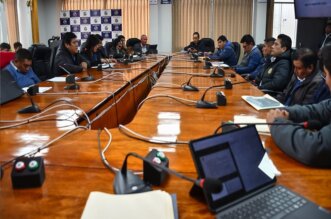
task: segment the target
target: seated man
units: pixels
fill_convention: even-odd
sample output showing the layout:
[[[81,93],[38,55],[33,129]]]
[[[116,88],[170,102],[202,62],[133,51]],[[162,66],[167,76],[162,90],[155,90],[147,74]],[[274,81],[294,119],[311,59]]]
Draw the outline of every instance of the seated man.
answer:
[[[88,63],[78,52],[78,42],[77,38],[75,34],[71,32],[68,32],[63,35],[62,43],[57,52],[54,63],[56,75],[61,75],[65,73],[65,72],[61,67],[65,68],[65,69],[71,73],[75,73],[80,72],[87,69],[88,67]]]
[[[244,56],[240,64],[234,67],[234,71],[235,71],[239,74],[250,74],[255,71],[258,66],[262,64],[261,62],[262,56],[260,51],[256,45],[255,47],[255,42],[252,36],[248,34],[243,36],[240,42],[242,44],[244,52]]]
[[[255,71],[254,71],[250,74],[248,74],[244,77],[248,80],[254,81],[255,79],[258,75],[263,73],[265,66],[269,65],[271,62],[271,53],[272,47],[276,39],[272,37],[268,38],[267,37],[264,41],[264,44],[262,48],[262,52],[263,56],[262,60],[262,64],[257,67]]]
[[[193,35],[193,40],[188,46],[184,47],[184,51],[186,51],[190,53],[194,53],[198,52],[200,44],[200,36],[198,32],[194,32]]]
[[[237,63],[236,59],[236,55],[235,53],[231,42],[227,40],[227,39],[224,35],[220,35],[218,39],[218,49],[215,53],[208,56],[210,59],[222,61],[226,64],[230,66],[236,65]]]
[[[136,44],[135,44],[133,49],[136,54],[148,54],[149,52],[149,44],[147,44],[148,39],[147,36],[148,35],[143,34],[141,37],[141,42]]]
[[[30,86],[36,84],[40,82],[40,80],[33,71],[31,67],[32,63],[32,56],[30,52],[26,49],[21,49],[16,52],[14,60],[10,62],[11,63],[7,65],[5,69],[9,71],[12,76],[15,80],[18,86],[22,88]]]
[[[11,49],[11,48],[10,44],[4,42],[0,44],[0,51],[10,51]]]
[[[264,70],[256,79],[256,83],[260,89],[265,90],[268,92],[274,92],[271,94],[275,94],[278,92],[282,92],[286,87],[291,77],[292,73],[291,54],[291,50],[292,42],[290,37],[284,34],[279,34],[275,42],[272,47],[271,56],[272,54],[271,63],[266,65]]]
[[[320,85],[320,84],[323,79],[319,70],[317,66],[318,56],[310,49],[306,48],[298,49],[293,58],[294,73],[291,80],[288,85],[286,89],[282,93],[277,96],[277,99],[285,105],[290,106],[297,104],[302,105],[317,103],[317,101],[321,101],[316,99],[316,94]]]
[[[270,126],[271,135],[278,147],[291,157],[307,165],[331,168],[331,119],[331,99],[327,99],[317,104],[302,106],[295,105],[295,106],[285,108],[284,110],[271,110],[267,115],[267,123],[276,123]],[[322,52],[323,70],[326,75],[326,83],[331,91],[331,45],[323,47]],[[314,120],[322,126],[320,130],[308,130],[298,126],[290,125],[293,123],[300,123],[309,120]],[[277,123],[288,123],[288,125],[277,125]]]

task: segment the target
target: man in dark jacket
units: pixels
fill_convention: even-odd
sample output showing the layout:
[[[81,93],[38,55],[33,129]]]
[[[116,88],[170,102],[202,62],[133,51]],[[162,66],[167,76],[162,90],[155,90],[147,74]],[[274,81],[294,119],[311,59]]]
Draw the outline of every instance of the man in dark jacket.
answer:
[[[198,32],[194,32],[193,35],[193,40],[188,46],[184,47],[184,51],[186,51],[190,53],[194,53],[198,52],[200,45],[200,36]]]
[[[222,61],[226,64],[230,66],[233,66],[237,64],[236,57],[236,55],[234,51],[232,43],[229,41],[227,39],[224,35],[220,35],[218,39],[218,50],[213,54],[209,55],[209,58],[215,60]]]
[[[271,134],[277,146],[287,154],[297,160],[307,165],[331,168],[331,99],[327,99],[317,104],[302,106],[297,105],[280,110],[279,109],[270,111],[267,116],[267,122],[276,124],[270,126]],[[326,83],[331,91],[331,45],[323,48],[322,53],[323,69],[326,76]],[[322,125],[320,130],[308,130],[296,125],[290,125],[293,123],[300,123],[309,120],[315,120]],[[288,123],[288,125],[277,125],[277,123]]]
[[[258,75],[255,82],[259,88],[268,92],[282,92],[286,87],[292,75],[291,52],[291,48],[292,42],[290,37],[284,34],[279,34],[275,42],[272,47],[271,56],[272,54],[271,63],[266,66],[262,74]]]
[[[319,88],[321,81],[323,81],[322,75],[317,66],[317,62],[318,58],[316,54],[310,49],[306,48],[302,48],[297,50],[293,57],[294,73],[291,80],[286,88],[283,93],[278,95],[277,99],[285,105],[290,106],[297,104],[302,105],[312,104],[321,101],[320,99],[316,99],[316,93],[319,92],[318,88]]]
[[[72,73],[82,72],[82,71],[87,69],[88,67],[88,63],[78,52],[78,42],[77,38],[75,34],[71,32],[66,32],[63,36],[61,45],[57,52],[54,63],[54,67],[55,69],[56,75],[61,75],[65,73],[67,73],[61,68],[63,68]]]

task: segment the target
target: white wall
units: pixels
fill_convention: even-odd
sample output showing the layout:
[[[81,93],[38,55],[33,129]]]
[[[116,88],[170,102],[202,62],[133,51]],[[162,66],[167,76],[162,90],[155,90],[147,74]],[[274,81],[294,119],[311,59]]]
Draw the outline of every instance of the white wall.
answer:
[[[38,19],[39,25],[39,35],[40,43],[42,43],[46,45],[48,45],[48,39],[52,37],[53,36],[60,36],[60,28],[59,19],[61,7],[61,0],[50,0],[52,1],[46,0],[38,0],[38,13],[39,21]]]
[[[6,17],[5,13],[4,4],[2,3],[0,3],[0,15],[1,19],[0,24],[0,43],[4,42],[8,42],[8,35],[7,30]]]
[[[152,44],[158,44],[158,52],[161,53],[171,53],[172,51],[172,5],[170,4],[160,4],[159,0],[157,5],[150,5],[150,32],[149,43]]]
[[[255,40],[256,44],[264,43],[266,28],[266,23],[267,17],[266,13],[267,9],[267,0],[254,0],[253,23],[253,36]]]
[[[27,1],[17,1],[18,22],[19,32],[19,40],[22,44],[24,49],[30,47],[33,42],[32,34],[31,17],[31,11],[30,7],[27,7],[26,2]]]

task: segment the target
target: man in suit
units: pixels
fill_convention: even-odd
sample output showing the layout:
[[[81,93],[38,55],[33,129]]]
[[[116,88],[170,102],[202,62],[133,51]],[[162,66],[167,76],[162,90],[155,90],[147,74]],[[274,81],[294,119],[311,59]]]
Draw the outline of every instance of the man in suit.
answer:
[[[200,45],[200,36],[199,32],[194,32],[193,35],[193,40],[188,46],[184,47],[184,51],[186,51],[190,53],[194,53],[198,52]]]
[[[64,68],[71,73],[75,73],[80,72],[87,69],[88,67],[88,63],[78,52],[78,42],[77,37],[74,33],[70,32],[66,32],[63,36],[61,45],[57,52],[54,63],[55,69],[55,71],[57,75],[61,75],[65,73],[65,71],[61,68]]]
[[[148,39],[147,35],[143,34],[141,37],[141,42],[136,44],[135,44],[133,49],[136,54],[148,54],[149,50],[149,44],[147,44]]]
[[[22,88],[30,86],[36,84],[40,82],[40,80],[33,71],[31,67],[32,65],[32,56],[30,52],[26,49],[21,49],[16,52],[14,60],[10,62],[11,63],[7,65],[5,69],[8,70],[16,82],[18,86]]]
[[[270,130],[272,137],[279,148],[287,154],[297,160],[307,165],[319,167],[331,167],[331,119],[331,100],[330,98],[317,104],[301,106],[296,105],[283,109],[271,110],[267,115],[267,123],[275,123],[274,125],[270,125]],[[326,45],[322,51],[323,70],[327,86],[331,91],[331,45]],[[307,130],[300,126],[290,125],[293,123],[300,123],[309,120],[317,120],[321,125],[321,130]],[[288,125],[277,125],[277,123],[288,123]]]
[[[297,50],[293,57],[294,73],[291,80],[285,90],[281,94],[277,95],[277,99],[285,105],[287,106],[291,106],[296,104],[303,105],[311,104],[320,102],[322,100],[320,95],[316,95],[319,91],[320,86],[322,81],[324,81],[320,72],[317,66],[318,56],[310,49],[306,48],[302,48]],[[322,98],[326,98],[325,96]]]

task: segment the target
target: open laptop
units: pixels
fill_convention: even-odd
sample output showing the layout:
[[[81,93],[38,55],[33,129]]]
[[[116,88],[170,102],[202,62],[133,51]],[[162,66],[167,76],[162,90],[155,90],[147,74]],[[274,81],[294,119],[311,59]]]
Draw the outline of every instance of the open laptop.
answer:
[[[8,70],[1,70],[0,73],[1,88],[0,93],[0,104],[3,104],[15,99],[23,95],[24,92],[23,91],[17,84],[12,76]]]
[[[215,213],[217,218],[323,218],[331,218],[331,214],[322,208],[312,202],[282,186],[276,185],[276,177],[270,170],[270,162],[268,162],[268,157],[262,144],[255,126],[248,126],[243,128],[237,129],[221,134],[205,137],[200,139],[194,140],[189,143],[194,162],[198,172],[199,178],[217,178],[222,181],[223,188],[221,192],[217,194],[204,192],[204,196],[211,211]]]

